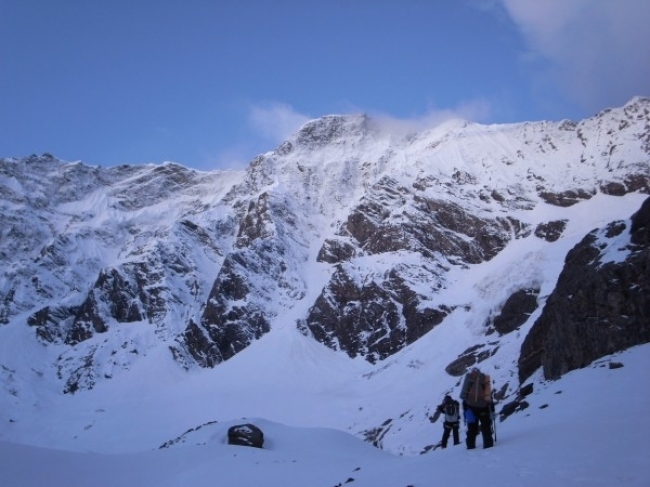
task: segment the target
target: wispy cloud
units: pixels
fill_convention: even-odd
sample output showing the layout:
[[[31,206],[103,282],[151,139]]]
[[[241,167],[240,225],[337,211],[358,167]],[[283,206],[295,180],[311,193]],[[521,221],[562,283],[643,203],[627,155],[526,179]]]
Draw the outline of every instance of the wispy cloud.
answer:
[[[217,151],[204,151],[202,155],[202,165],[209,168],[232,169],[244,169],[255,156],[274,149],[276,145],[285,140],[312,118],[298,112],[289,104],[273,101],[254,103],[247,102],[239,105],[238,109],[242,116],[241,123],[233,122],[237,126],[236,137],[231,141],[230,145]]]
[[[296,111],[290,104],[279,102],[265,102],[248,106],[247,122],[249,126],[244,140],[234,143],[226,149],[214,154],[203,153],[204,165],[211,167],[241,169],[256,155],[272,149],[274,144],[279,144],[301,128],[305,123],[314,118]],[[479,122],[487,119],[491,114],[491,106],[485,100],[475,100],[470,102],[463,103],[454,108],[443,109],[431,108],[424,114],[408,118],[401,118],[381,112],[361,108],[347,102],[344,113],[367,113],[378,129],[396,135],[404,135],[408,133],[432,128],[451,119],[461,119]]]
[[[201,165],[209,169],[221,169],[238,170],[245,169],[249,162],[256,154],[252,148],[245,144],[240,143],[217,151],[203,151],[201,155]]]
[[[269,102],[258,105],[250,106],[249,121],[253,129],[262,137],[272,142],[277,143],[283,141],[290,135],[295,132],[311,118],[296,111],[288,104],[277,102]]]
[[[646,0],[622,0],[618,1],[598,0],[501,0],[504,7],[527,41],[533,59],[542,59],[548,63],[544,78],[558,86],[567,98],[587,109],[593,110],[624,103],[633,95],[650,95],[650,3]]]
[[[490,104],[485,100],[481,99],[460,103],[457,107],[441,109],[432,107],[424,114],[408,118],[400,118],[384,113],[370,111],[369,115],[383,130],[397,134],[400,134],[433,128],[447,121],[455,119],[459,119],[477,122],[481,122],[487,120],[491,115],[493,110]]]

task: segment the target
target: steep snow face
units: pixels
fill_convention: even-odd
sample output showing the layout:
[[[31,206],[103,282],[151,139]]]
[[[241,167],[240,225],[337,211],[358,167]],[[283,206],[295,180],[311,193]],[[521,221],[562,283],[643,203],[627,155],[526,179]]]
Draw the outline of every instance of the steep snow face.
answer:
[[[56,361],[57,375],[64,383],[63,390],[70,392],[89,387],[123,369],[153,345],[172,343],[205,301],[224,256],[234,237],[233,209],[218,202],[244,175],[239,173],[198,173],[173,164],[137,167],[122,166],[108,169],[90,168],[78,163],[70,164],[45,156],[0,161],[3,177],[3,194],[11,195],[2,201],[2,236],[0,250],[3,265],[0,280],[0,321],[21,326],[30,325],[40,340],[53,344],[59,355]],[[114,326],[121,323],[147,324],[135,340],[130,331]],[[96,333],[106,333],[112,338],[87,342]]]
[[[334,201],[353,206],[368,187],[386,176],[410,183],[420,180],[436,186],[449,186],[446,192],[462,197],[489,196],[494,189],[503,199],[536,200],[545,193],[561,193],[571,190],[596,191],[610,183],[623,192],[639,190],[643,187],[643,175],[647,176],[649,113],[649,99],[637,98],[620,109],[606,111],[582,122],[529,122],[520,124],[487,126],[455,121],[427,131],[397,136],[386,132],[362,116],[351,117],[344,123],[341,117],[328,117],[309,123],[299,133],[264,158],[270,167],[274,167],[278,182],[293,186],[293,190],[316,201],[327,201],[324,211],[332,211]],[[314,133],[320,134],[313,143],[307,135]],[[302,184],[295,186],[296,174]],[[634,181],[637,174],[641,176],[640,181]]]
[[[554,289],[568,251],[593,229],[632,216],[650,190],[650,100],[641,98],[582,122],[547,122],[486,126],[456,120],[423,132],[391,133],[366,116],[332,116],[312,121],[275,150],[255,158],[245,171],[201,173],[172,164],[102,169],[59,161],[50,156],[0,161],[0,352],[7,418],[15,418],[7,437],[54,446],[63,433],[51,428],[52,421],[64,418],[83,449],[106,443],[114,419],[135,420],[123,395],[144,395],[140,407],[155,411],[160,403],[187,409],[187,429],[214,419],[252,415],[290,423],[301,407],[312,410],[301,422],[345,429],[390,450],[411,454],[430,446],[430,437],[416,432],[432,408],[431,395],[457,389],[460,374],[477,363],[494,373],[500,400],[517,393],[520,346]],[[158,410],[140,427],[160,430],[160,444],[178,431],[163,425],[168,417]],[[228,397],[243,397],[237,405],[203,393],[216,386]],[[268,404],[280,390],[288,402]],[[36,411],[51,411],[27,425]],[[401,398],[383,406],[388,394]],[[531,295],[524,308],[516,304]],[[264,358],[267,348],[278,352]],[[284,356],[305,359],[286,362]]]
[[[425,133],[405,135],[395,141],[371,124],[356,122],[353,140],[334,138],[325,159],[329,161],[354,160],[357,173],[331,165],[342,181],[338,188],[346,188],[344,181],[363,181],[364,191],[359,197],[348,191],[346,199],[339,189],[338,198],[344,209],[334,235],[324,240],[318,259],[338,267],[299,327],[305,333],[335,349],[346,351],[352,357],[360,355],[371,361],[382,360],[416,340],[440,322],[459,304],[445,301],[442,307],[429,307],[429,299],[451,285],[449,269],[488,261],[505,249],[511,240],[539,237],[554,229],[556,240],[566,224],[561,211],[548,221],[538,220],[536,214],[547,203],[557,207],[569,207],[598,193],[622,194],[639,189],[648,191],[648,154],[642,138],[648,127],[647,100],[636,99],[620,111],[604,113],[584,123],[533,123],[491,127],[455,122]],[[308,158],[298,149],[286,156],[286,144],[283,153],[285,163]],[[374,173],[365,172],[354,157],[360,153]],[[622,155],[613,158],[618,146]],[[404,257],[415,252],[415,260]],[[334,120],[321,120],[322,126]]]

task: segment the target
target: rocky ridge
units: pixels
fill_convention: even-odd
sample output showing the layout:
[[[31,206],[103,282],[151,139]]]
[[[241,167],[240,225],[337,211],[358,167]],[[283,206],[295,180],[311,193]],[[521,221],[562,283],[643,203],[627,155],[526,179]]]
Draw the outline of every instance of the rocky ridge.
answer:
[[[419,340],[454,312],[483,313],[481,306],[447,297],[462,275],[502,254],[515,241],[561,242],[567,227],[561,212],[598,195],[650,194],[650,99],[636,98],[623,107],[603,112],[582,122],[546,122],[485,126],[455,120],[426,131],[396,136],[367,116],[331,116],[312,121],[273,151],[255,158],[245,171],[203,173],[172,164],[102,168],[63,162],[49,155],[0,160],[0,262],[0,326],[29,326],[38,340],[57,352],[54,364],[64,393],[78,393],[129,369],[140,357],[162,347],[181,368],[214,367],[234,356],[281,322],[289,309],[305,309],[293,327],[331,348],[374,363],[385,360]],[[566,359],[579,344],[573,343],[560,360],[547,354],[558,340],[549,322],[563,312],[566,296],[575,294],[563,276],[547,302],[533,282],[521,282],[492,306],[491,317],[479,316],[485,330],[475,346],[460,352],[447,371],[454,376],[498,353],[500,337],[530,326],[528,319],[545,309],[522,348],[519,377],[522,382],[540,365],[550,378],[590,361],[592,354]],[[593,250],[605,235],[622,235],[621,224],[592,235],[567,259],[598,268]],[[643,303],[632,309],[623,290],[594,293],[613,302],[607,312],[642,316]],[[596,286],[639,285],[640,278],[613,270]],[[648,339],[642,332],[634,340],[614,342],[608,351]],[[542,208],[555,208],[552,219],[540,221],[537,215]],[[582,312],[594,303],[584,303],[575,312]],[[610,327],[629,326],[615,319]]]
[[[537,319],[523,342],[518,366],[520,381],[524,381],[541,366],[546,379],[557,379],[569,371],[585,367],[600,358],[642,343],[650,343],[650,197],[630,219],[613,222],[590,233],[567,254],[564,268],[541,316]]]

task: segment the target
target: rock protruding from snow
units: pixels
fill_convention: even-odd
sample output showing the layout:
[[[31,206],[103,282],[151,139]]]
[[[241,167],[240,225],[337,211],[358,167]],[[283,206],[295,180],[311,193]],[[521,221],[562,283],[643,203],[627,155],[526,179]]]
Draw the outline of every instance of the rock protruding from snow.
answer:
[[[538,237],[550,242],[556,241],[560,238],[566,227],[567,221],[565,220],[550,221],[552,222],[541,223],[537,226],[534,233]]]
[[[538,308],[538,302],[537,300],[540,290],[535,288],[528,288],[519,290],[510,295],[497,315],[492,318],[488,326],[493,326],[499,335],[505,335],[516,330],[526,322],[530,316]]]
[[[299,322],[298,326],[300,331],[333,349],[344,351],[351,357],[361,356],[372,363],[387,358],[420,338],[443,320],[451,310],[444,306],[434,308],[423,305],[424,299],[413,290],[401,276],[398,269],[391,270],[385,278],[379,281],[357,281],[350,273],[350,269],[339,265],[337,270],[326,288],[318,298],[304,321]]]
[[[228,444],[233,445],[245,446],[259,448],[263,448],[264,442],[264,435],[261,429],[255,425],[250,423],[235,425],[228,429]]]
[[[633,245],[644,247],[650,247],[650,198],[644,201],[644,203],[638,211],[631,218],[631,226],[630,231],[631,235],[630,239]]]
[[[347,115],[329,115],[306,123],[299,131],[296,136],[296,142],[300,145],[312,148],[340,143],[344,143],[352,138],[362,137],[367,130],[367,117],[364,115],[351,116]],[[287,152],[288,146],[284,145],[281,150]]]
[[[590,233],[567,255],[565,265],[555,289],[548,299],[542,313],[523,342],[519,362],[519,378],[522,383],[541,365],[546,379],[556,379],[567,372],[587,365],[599,358],[639,344],[650,342],[650,197],[630,221],[618,221]]]
[[[230,358],[245,348],[270,330],[270,326],[263,312],[253,300],[247,300],[253,285],[249,280],[248,273],[243,271],[246,264],[238,254],[234,254],[225,261],[220,274],[215,282],[199,324],[190,321],[182,337],[183,345],[201,367],[212,367]]]
[[[481,306],[445,295],[477,265],[487,265],[535,233],[534,246],[576,238],[573,219],[565,226],[562,219],[606,194],[650,193],[650,100],[638,97],[626,105],[578,122],[538,122],[487,126],[454,120],[423,131],[395,131],[363,115],[329,116],[309,122],[272,152],[257,156],[244,171],[202,173],[173,163],[103,168],[61,161],[48,154],[20,159],[0,159],[0,326],[29,326],[35,337],[59,355],[51,361],[67,392],[92,387],[157,348],[184,367],[213,367],[243,350],[278,324],[293,326],[337,350],[372,361],[384,360],[423,337],[457,311],[464,309],[484,339],[486,314],[495,306]],[[496,343],[460,360],[464,363],[497,351]],[[533,276],[525,282],[513,283],[504,293],[537,285]]]

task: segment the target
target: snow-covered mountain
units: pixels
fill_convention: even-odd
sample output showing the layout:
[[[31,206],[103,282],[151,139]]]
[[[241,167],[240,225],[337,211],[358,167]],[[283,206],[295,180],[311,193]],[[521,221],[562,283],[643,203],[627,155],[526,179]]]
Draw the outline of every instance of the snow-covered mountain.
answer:
[[[234,418],[257,417],[294,426],[325,427],[343,430],[396,454],[415,455],[435,447],[438,427],[427,418],[444,393],[456,394],[466,369],[477,365],[492,374],[503,419],[527,406],[522,386],[556,378],[604,357],[650,340],[648,309],[649,284],[650,98],[635,98],[623,107],[605,111],[585,120],[484,126],[456,120],[419,132],[397,132],[366,116],[329,116],[310,122],[276,149],[254,159],[245,171],[199,172],[174,164],[101,168],[61,161],[48,154],[20,159],[0,159],[0,381],[0,436],[2,440],[63,449],[120,452],[155,448],[198,426]]]

